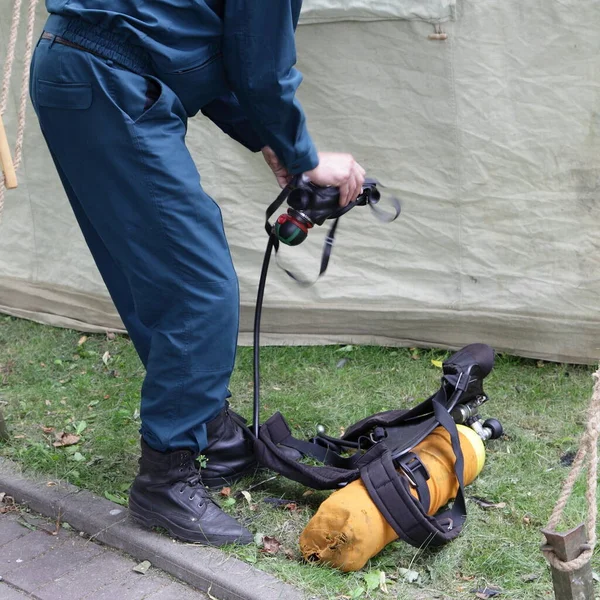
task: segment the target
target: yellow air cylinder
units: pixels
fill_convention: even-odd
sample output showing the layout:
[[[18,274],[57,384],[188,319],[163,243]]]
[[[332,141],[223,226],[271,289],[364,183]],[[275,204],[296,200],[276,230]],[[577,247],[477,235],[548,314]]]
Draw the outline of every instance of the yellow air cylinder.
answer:
[[[377,554],[388,544],[398,537],[371,499],[361,479],[359,479],[332,493],[321,505],[300,536],[300,548],[305,560],[325,564],[346,572],[361,569],[369,559]],[[450,500],[456,497],[458,482],[454,473],[455,459],[448,432],[443,427],[438,427],[412,450],[420,459],[431,476],[427,482],[431,499],[428,513],[433,515]],[[484,466],[485,452],[483,442],[476,432],[462,425],[458,425],[459,437],[464,459],[464,483],[469,485],[478,475]],[[417,491],[411,487],[411,494],[417,499]]]

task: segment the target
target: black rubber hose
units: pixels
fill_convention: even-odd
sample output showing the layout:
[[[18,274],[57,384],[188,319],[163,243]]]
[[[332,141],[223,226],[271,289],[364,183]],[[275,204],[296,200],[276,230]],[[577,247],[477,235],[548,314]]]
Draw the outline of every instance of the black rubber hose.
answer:
[[[268,270],[271,256],[274,245],[274,234],[270,234],[268,243],[263,261],[258,288],[254,320],[253,343],[253,430],[254,436],[258,438],[260,413],[260,327],[264,294]]]

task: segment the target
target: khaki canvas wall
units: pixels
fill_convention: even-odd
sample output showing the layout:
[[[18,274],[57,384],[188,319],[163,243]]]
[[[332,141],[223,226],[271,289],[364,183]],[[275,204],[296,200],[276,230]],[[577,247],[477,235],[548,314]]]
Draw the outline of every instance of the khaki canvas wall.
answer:
[[[263,337],[266,343],[375,343],[455,347],[475,341],[487,342],[499,350],[545,359],[590,363],[600,357],[600,238],[597,231],[600,202],[600,10],[597,0],[522,1],[462,0],[305,0],[303,22],[297,33],[299,65],[306,78],[300,92],[312,135],[320,149],[349,151],[403,203],[403,216],[392,225],[384,225],[359,208],[343,218],[328,274],[314,288],[298,288],[280,269],[272,269],[267,287]],[[0,234],[0,311],[42,322],[92,331],[121,326],[68,208],[31,110],[19,190],[8,193]],[[249,343],[257,281],[266,240],[262,224],[265,209],[279,191],[261,157],[249,153],[224,136],[203,117],[190,122],[188,141],[208,191],[220,203],[241,285],[242,303],[241,342]],[[308,277],[316,274],[324,231],[312,231],[308,241],[297,249],[284,248],[281,259]],[[0,0],[0,59],[6,50],[11,1]],[[15,89],[5,119],[10,134],[14,135],[17,95]],[[449,36],[446,41],[429,40],[435,24]]]

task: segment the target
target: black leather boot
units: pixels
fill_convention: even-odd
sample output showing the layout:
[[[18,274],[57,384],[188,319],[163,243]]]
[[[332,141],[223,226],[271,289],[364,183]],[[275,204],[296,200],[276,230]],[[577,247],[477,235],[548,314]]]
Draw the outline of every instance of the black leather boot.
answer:
[[[253,535],[234,519],[222,511],[212,499],[203,484],[194,460],[195,456],[190,451],[182,450],[165,453],[155,451],[142,440],[142,454],[139,473],[134,481],[130,492],[129,509],[131,517],[145,527],[163,527],[174,537],[186,541],[218,546],[229,543],[248,544],[253,542]]]
[[[254,457],[254,445],[252,435],[247,426],[245,419],[230,409],[227,402],[224,409],[214,418],[206,424],[208,445],[201,453],[206,458],[206,466],[201,468],[202,479],[205,485],[210,488],[227,486],[244,476],[252,474],[256,471],[258,465]]]

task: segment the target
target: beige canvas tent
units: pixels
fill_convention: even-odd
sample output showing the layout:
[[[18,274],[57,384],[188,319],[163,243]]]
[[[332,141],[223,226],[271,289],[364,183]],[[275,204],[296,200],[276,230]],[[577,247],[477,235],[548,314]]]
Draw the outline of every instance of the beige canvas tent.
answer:
[[[600,357],[600,237],[597,230],[600,211],[600,11],[596,0],[478,0],[305,0],[303,21],[297,33],[299,65],[306,77],[300,93],[313,135],[320,149],[349,151],[403,203],[403,218],[386,227],[364,211],[354,210],[341,223],[330,269],[325,278],[309,290],[296,287],[281,270],[273,270],[268,281],[264,319],[265,343],[372,343],[453,347],[479,340],[520,355],[588,363]],[[8,193],[0,233],[0,312],[84,331],[121,327],[67,205],[35,121],[30,112],[19,190]],[[262,225],[264,210],[279,190],[260,156],[252,155],[220,133],[204,117],[192,120],[188,139],[206,187],[222,207],[242,291],[241,342],[249,342],[256,286],[266,238]],[[310,277],[316,272],[324,232],[318,231],[299,249],[284,248],[283,260]],[[0,54],[6,50],[12,0],[0,0]],[[17,99],[16,90],[4,118],[10,135],[14,135]],[[435,31],[446,33],[447,40],[429,39]],[[39,7],[38,29],[45,14]]]

